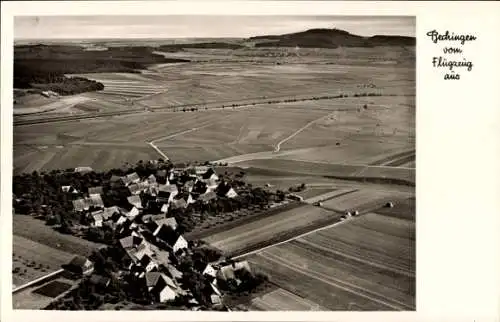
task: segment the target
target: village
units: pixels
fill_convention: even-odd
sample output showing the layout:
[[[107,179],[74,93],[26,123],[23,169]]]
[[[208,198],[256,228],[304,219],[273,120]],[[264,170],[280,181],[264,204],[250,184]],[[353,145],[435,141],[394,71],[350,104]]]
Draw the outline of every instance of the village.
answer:
[[[114,278],[119,283],[126,282],[131,287],[146,290],[145,300],[138,299],[144,304],[167,303],[186,306],[193,310],[207,307],[212,310],[229,310],[223,301],[225,293],[249,292],[265,280],[265,276],[255,274],[247,261],[236,262],[224,257],[218,250],[211,248],[202,241],[191,241],[184,237],[176,219],[188,209],[196,209],[202,212],[212,202],[235,199],[238,195],[237,188],[226,178],[220,178],[211,166],[195,166],[187,168],[173,168],[157,170],[156,175],[152,174],[142,178],[135,172],[122,176],[113,175],[109,181],[109,189],[127,189],[130,194],[126,197],[128,208],[116,205],[105,207],[102,196],[105,188],[101,186],[89,187],[87,193],[83,194],[73,187],[66,185],[61,187],[62,192],[81,196],[72,201],[75,214],[85,218],[86,225],[78,224],[71,228],[80,230],[74,234],[87,238],[89,233],[111,232],[114,240],[108,243],[108,253],[113,252],[119,254],[113,256],[119,267],[114,272],[98,267],[97,260],[77,255],[68,265],[63,265],[65,270],[86,282],[99,286],[104,293]],[[81,167],[74,169],[75,173],[88,173],[93,169]],[[98,250],[99,258],[107,249]],[[186,281],[186,269],[190,278]],[[201,280],[194,281],[193,276]]]

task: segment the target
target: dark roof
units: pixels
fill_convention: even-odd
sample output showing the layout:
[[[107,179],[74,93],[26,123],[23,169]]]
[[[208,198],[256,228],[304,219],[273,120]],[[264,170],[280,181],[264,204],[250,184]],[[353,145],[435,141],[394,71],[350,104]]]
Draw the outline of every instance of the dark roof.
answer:
[[[216,173],[212,168],[209,168],[202,176],[203,179],[209,179],[213,174],[217,174]]]
[[[69,265],[74,266],[80,267],[84,267],[88,259],[82,256],[77,255],[70,261]]]

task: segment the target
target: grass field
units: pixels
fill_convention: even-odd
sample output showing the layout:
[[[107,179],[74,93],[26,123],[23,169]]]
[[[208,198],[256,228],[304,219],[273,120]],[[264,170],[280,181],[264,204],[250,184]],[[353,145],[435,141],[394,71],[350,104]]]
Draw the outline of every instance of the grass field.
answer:
[[[49,247],[54,249],[55,252],[59,251],[70,253],[72,256],[77,255],[88,256],[95,250],[103,245],[85,240],[81,238],[76,237],[59,233],[50,227],[45,225],[44,221],[35,219],[29,216],[16,214],[13,218],[13,234]]]
[[[316,232],[290,242],[269,248],[247,258],[260,269],[268,272],[272,277],[271,281],[286,290],[332,310],[415,310],[415,226],[413,221],[371,213],[327,229]]]
[[[308,205],[306,205],[279,213],[272,216],[257,220],[210,236],[203,240],[227,254],[239,254],[283,240],[300,233],[303,229],[308,230],[315,225],[320,225],[333,221],[338,220],[339,215],[326,210]]]
[[[61,269],[61,265],[66,264],[73,258],[74,254],[51,247],[20,236],[14,235],[13,238],[13,265],[12,269],[13,273],[13,287],[21,286],[31,281],[48,274]]]

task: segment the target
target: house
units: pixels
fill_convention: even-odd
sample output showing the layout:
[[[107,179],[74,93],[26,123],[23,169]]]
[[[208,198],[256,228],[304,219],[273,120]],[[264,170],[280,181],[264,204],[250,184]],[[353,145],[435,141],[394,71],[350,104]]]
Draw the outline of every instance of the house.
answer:
[[[133,183],[138,183],[140,180],[140,178],[136,172],[129,174],[123,177],[121,177],[121,179],[124,185],[127,186]]]
[[[127,200],[129,203],[130,204],[138,209],[142,209],[142,202],[140,196],[136,195],[131,196],[127,197]]]
[[[221,267],[217,273],[217,277],[224,280],[235,279],[235,272],[241,270],[245,270],[251,274],[251,270],[248,262],[246,261],[242,261],[240,262],[236,262]]]
[[[95,227],[102,227],[103,223],[103,215],[102,217],[103,212],[102,210],[100,211],[96,211],[91,213],[91,218],[92,222],[91,225]]]
[[[164,185],[159,185],[158,190],[158,196],[159,196],[164,193],[168,193],[169,194],[169,198],[171,198],[175,197],[178,193],[178,189],[176,185],[174,184],[166,184]]]
[[[156,178],[152,173],[147,179],[147,181],[150,185],[153,184],[157,183]]]
[[[228,198],[233,198],[237,196],[237,194],[235,190],[227,183],[222,183],[218,186],[217,191],[218,195],[220,196],[224,196]]]
[[[207,180],[218,180],[219,178],[216,173],[214,169],[213,168],[210,168],[202,175],[202,179]]]
[[[139,209],[135,206],[125,215],[129,218],[128,219],[132,220],[136,218],[139,214],[140,213]]]
[[[160,211],[165,214],[168,212],[169,208],[169,204],[168,203],[164,203],[166,204],[163,204]]]
[[[219,184],[217,180],[212,179],[211,179],[204,180],[205,183],[208,191],[214,191],[218,188]]]
[[[107,288],[110,285],[111,279],[107,277],[105,277],[101,275],[94,274],[90,277],[89,282],[95,285],[103,288]]]
[[[172,230],[176,230],[178,226],[178,225],[175,218],[173,217],[167,217],[169,218],[164,218],[156,220],[155,221],[155,222],[158,228],[159,227],[163,225],[170,227]],[[156,235],[154,232],[153,234],[156,236]]]
[[[196,180],[194,184],[192,189],[191,192],[198,194],[203,194],[207,192],[207,184],[204,182],[200,180]]]
[[[128,187],[129,190],[132,195],[139,195],[143,189],[142,189],[141,185],[137,183],[132,183],[134,184],[130,184]]]
[[[194,180],[189,180],[184,183],[183,190],[186,192],[192,192],[195,182]]]
[[[148,255],[146,254],[139,260],[139,264],[145,271],[146,272],[150,272],[158,268],[158,264]]]
[[[181,236],[180,235],[172,247],[174,252],[175,253],[180,250],[189,248],[188,247],[188,242]]]
[[[178,270],[172,265],[167,265],[167,269],[171,276],[175,279],[181,279],[183,275],[183,273]]]
[[[106,221],[112,219],[115,215],[119,215],[120,213],[120,212],[117,206],[111,206],[113,207],[104,208],[103,212],[102,213],[103,220]]]
[[[89,204],[91,207],[103,209],[104,208],[104,204],[103,202],[100,194],[90,194],[88,200]]]
[[[146,285],[149,292],[152,294],[156,301],[163,303],[175,299],[176,295],[177,295],[175,289],[176,289],[175,285],[170,278],[163,274],[158,272],[149,272],[145,274]]]
[[[66,265],[66,269],[71,272],[80,275],[87,275],[85,276],[91,275],[94,270],[94,266],[92,262],[86,258],[82,256],[75,256],[70,262],[70,263]]]
[[[211,299],[211,303],[215,306],[217,307],[222,306],[221,296],[220,298],[220,296],[216,294],[212,294],[210,298]]]
[[[89,187],[88,189],[88,193],[89,195],[96,194],[103,194],[103,190],[102,186],[98,186],[96,187]]]
[[[210,168],[206,166],[195,166],[194,169],[194,173],[195,171],[196,175],[202,175],[206,173]]]
[[[73,200],[72,203],[75,211],[80,212],[89,210],[90,206],[88,202],[87,198],[81,198],[79,199]]]
[[[211,191],[212,192],[209,192],[202,194],[198,197],[198,201],[199,200],[204,203],[208,203],[213,200],[217,199],[217,194],[215,192]]]
[[[91,172],[94,170],[90,167],[85,166],[81,167],[76,167],[74,170],[74,172],[85,173]]]
[[[120,239],[119,242],[122,247],[124,250],[128,250],[132,248],[136,248],[140,245],[144,243],[144,239],[140,237],[131,235]]]
[[[204,270],[203,269],[202,275],[207,275],[212,277],[216,277],[217,272],[214,267],[210,264],[207,264],[207,265]]]
[[[187,207],[188,205],[186,201],[187,200],[180,198],[182,199],[176,199],[171,202],[171,205],[172,209],[182,209]]]

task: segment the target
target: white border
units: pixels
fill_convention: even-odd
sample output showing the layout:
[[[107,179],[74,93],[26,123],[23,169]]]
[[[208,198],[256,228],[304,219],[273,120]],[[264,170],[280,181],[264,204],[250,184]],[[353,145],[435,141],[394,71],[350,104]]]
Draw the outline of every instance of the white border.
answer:
[[[1,18],[2,42],[1,51],[2,55],[1,162],[1,237],[2,270],[1,287],[2,321],[52,321],[58,318],[75,321],[201,321],[279,321],[356,321],[365,319],[387,321],[499,321],[499,250],[500,240],[498,236],[500,205],[500,105],[498,81],[500,70],[496,60],[499,54],[500,6],[495,2],[344,2],[338,1],[292,2],[282,1],[248,2],[212,1],[194,2],[178,2],[143,1],[43,2],[2,2]],[[12,121],[12,17],[16,15],[136,15],[140,14],[257,15],[417,15],[417,151],[417,283],[417,313],[269,312],[247,313],[175,312],[79,312],[11,311],[11,251]],[[474,32],[479,40],[465,48],[475,64],[474,70],[458,82],[442,82],[440,74],[429,65],[438,48],[426,40],[425,33],[431,29],[448,29],[458,32]]]

